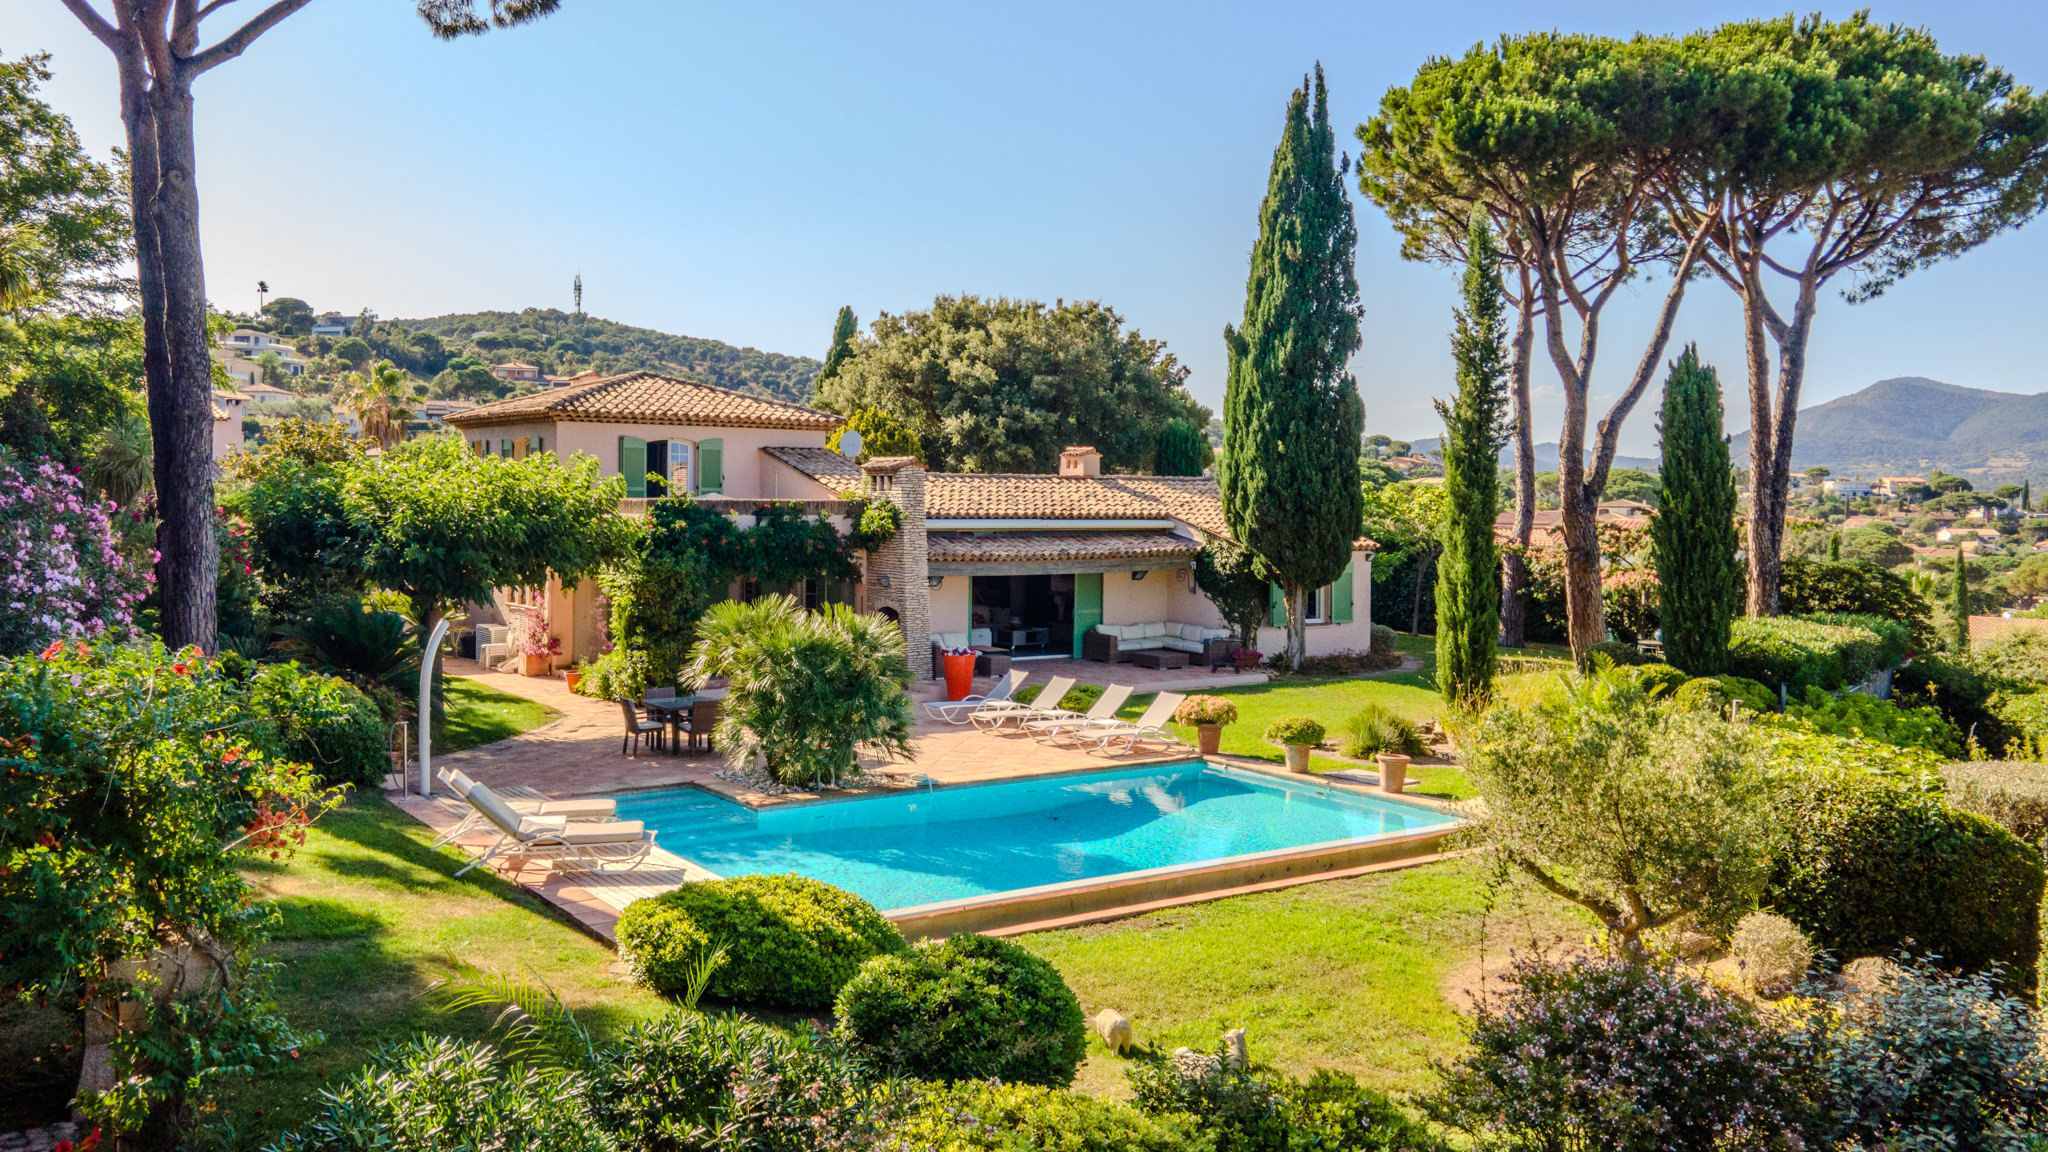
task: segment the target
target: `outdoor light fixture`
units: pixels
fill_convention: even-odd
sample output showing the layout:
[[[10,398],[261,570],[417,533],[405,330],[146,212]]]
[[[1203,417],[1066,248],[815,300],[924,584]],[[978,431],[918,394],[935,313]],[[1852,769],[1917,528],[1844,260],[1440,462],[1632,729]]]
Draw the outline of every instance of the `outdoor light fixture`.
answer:
[[[942,586],[944,578],[942,575],[930,575],[928,578],[928,584],[931,589],[937,589]]]
[[[1135,570],[1131,573],[1133,581],[1140,581],[1144,579],[1148,570]]]
[[[891,587],[891,577],[887,574],[881,574],[879,578],[880,585],[885,588]]]

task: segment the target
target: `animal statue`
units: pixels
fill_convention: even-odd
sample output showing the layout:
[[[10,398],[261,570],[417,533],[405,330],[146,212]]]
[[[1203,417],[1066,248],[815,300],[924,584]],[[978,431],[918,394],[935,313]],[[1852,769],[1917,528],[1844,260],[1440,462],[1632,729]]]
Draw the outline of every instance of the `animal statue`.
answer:
[[[1225,1054],[1224,1062],[1232,1068],[1243,1070],[1248,1065],[1247,1029],[1237,1028],[1224,1033],[1222,1039]]]
[[[1115,1009],[1105,1008],[1093,1018],[1093,1024],[1096,1032],[1111,1051],[1122,1056],[1132,1044],[1132,1030],[1130,1020]]]

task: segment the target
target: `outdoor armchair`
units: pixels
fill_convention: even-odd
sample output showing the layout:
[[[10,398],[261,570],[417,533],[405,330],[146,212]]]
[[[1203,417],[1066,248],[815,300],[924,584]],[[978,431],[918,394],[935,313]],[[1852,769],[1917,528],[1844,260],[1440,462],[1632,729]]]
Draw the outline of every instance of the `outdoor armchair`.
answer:
[[[958,701],[929,702],[924,705],[927,714],[946,723],[958,725],[968,723],[972,714],[984,703],[1007,702],[1029,677],[1029,672],[1013,668],[984,695],[969,695]]]
[[[629,740],[636,755],[643,739],[650,740],[658,750],[661,736],[667,726],[658,720],[643,719],[632,701],[621,698],[618,702],[621,709],[624,726],[621,751],[622,755],[626,754]]]
[[[616,802],[608,798],[553,800],[518,799],[501,797],[512,810],[525,817],[556,818],[568,821],[610,820],[616,815]],[[436,839],[431,846],[437,847],[456,840],[485,821],[481,813],[472,805],[463,820]],[[462,771],[443,769],[436,774],[459,798],[467,801],[471,791],[478,785]]]
[[[607,863],[637,865],[651,853],[657,835],[640,821],[608,821],[571,826],[562,819],[522,816],[487,786],[479,784],[472,788],[466,800],[501,834],[485,851],[455,873],[457,877],[502,854],[546,860],[565,869],[597,870]]]
[[[1053,715],[1025,722],[1024,727],[1039,742],[1060,743],[1069,731],[1089,722],[1112,719],[1134,691],[1129,685],[1111,685],[1085,714],[1057,709]]]
[[[1120,752],[1129,752],[1139,743],[1153,742],[1171,744],[1185,744],[1166,725],[1186,697],[1181,693],[1161,692],[1136,721],[1126,721],[1113,718],[1086,722],[1070,731],[1068,735],[1076,745],[1093,743],[1096,751],[1108,751],[1112,744],[1121,744]]]
[[[1029,720],[1050,717],[1062,711],[1056,706],[1075,685],[1074,677],[1054,677],[1044,687],[1032,703],[1025,703],[1012,699],[988,702],[971,713],[969,719],[976,727],[988,731],[993,731],[1012,721],[1020,725]]]

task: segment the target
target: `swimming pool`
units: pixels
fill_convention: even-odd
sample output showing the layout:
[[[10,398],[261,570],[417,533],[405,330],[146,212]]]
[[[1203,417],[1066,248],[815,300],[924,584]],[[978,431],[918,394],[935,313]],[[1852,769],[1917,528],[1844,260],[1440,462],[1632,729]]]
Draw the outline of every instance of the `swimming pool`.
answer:
[[[1454,825],[1458,817],[1421,806],[1349,792],[1310,778],[1301,781],[1196,761],[890,794],[836,802],[784,805],[755,809],[694,788],[618,797],[619,816],[657,828],[661,846],[720,875],[793,872],[850,890],[882,909],[891,911],[1129,873],[1189,866],[1284,850],[1353,844]]]

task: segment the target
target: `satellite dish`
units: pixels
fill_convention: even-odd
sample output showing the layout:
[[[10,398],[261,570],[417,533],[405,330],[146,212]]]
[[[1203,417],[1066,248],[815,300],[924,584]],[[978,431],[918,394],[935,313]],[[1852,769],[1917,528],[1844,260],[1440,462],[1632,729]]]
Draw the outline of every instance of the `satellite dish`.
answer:
[[[863,444],[862,436],[856,431],[849,429],[840,436],[836,448],[837,452],[844,457],[850,459],[857,459],[861,451]]]

